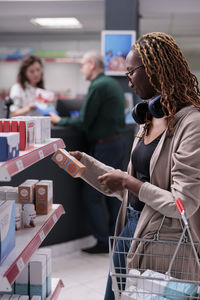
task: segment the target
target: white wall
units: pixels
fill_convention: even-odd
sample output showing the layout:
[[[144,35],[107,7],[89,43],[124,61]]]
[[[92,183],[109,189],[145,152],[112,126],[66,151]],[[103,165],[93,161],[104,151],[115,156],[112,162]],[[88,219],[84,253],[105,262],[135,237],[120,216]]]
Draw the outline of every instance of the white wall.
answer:
[[[72,52],[78,52],[83,53],[89,50],[93,49],[100,50],[100,36],[98,35],[86,37],[77,37],[77,40],[75,40],[70,36],[69,38],[61,36],[35,36],[31,37],[23,35],[18,38],[14,36],[0,37],[0,49],[5,47],[10,48],[31,48],[45,50],[64,50]],[[89,83],[85,81],[80,71],[80,64],[74,63],[64,63],[48,62],[44,62],[44,74],[45,84],[46,88],[50,89],[56,92],[60,92],[64,94],[69,93],[73,96],[77,94],[85,94],[87,91]],[[15,82],[20,63],[20,61],[15,62],[0,62],[0,91],[4,90],[8,91]]]
[[[75,34],[65,34],[38,34],[34,35],[20,34],[19,35],[13,34],[6,35],[0,34],[0,48],[31,48],[45,50],[63,50],[83,53],[92,49],[100,50],[100,34],[97,33],[81,35]],[[89,83],[84,80],[80,71],[80,65],[75,63],[62,63],[44,62],[44,75],[46,87],[56,92],[60,92],[64,94],[71,92],[71,96],[78,94],[86,94]],[[3,90],[9,90],[11,86],[15,83],[20,62],[0,62],[0,92]],[[200,82],[200,65],[199,52],[193,51],[188,52],[186,48],[184,52],[192,72],[197,76]]]

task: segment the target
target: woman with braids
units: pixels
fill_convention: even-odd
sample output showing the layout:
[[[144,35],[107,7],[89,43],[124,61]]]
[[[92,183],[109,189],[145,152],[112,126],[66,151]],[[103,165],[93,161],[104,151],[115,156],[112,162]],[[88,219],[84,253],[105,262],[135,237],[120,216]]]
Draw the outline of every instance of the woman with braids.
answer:
[[[42,62],[40,58],[34,55],[30,55],[25,57],[22,61],[18,74],[17,78],[17,82],[12,87],[10,91],[10,97],[13,99],[14,103],[10,108],[11,113],[12,117],[22,115],[40,115],[35,108],[34,103],[36,99],[36,88],[40,88],[44,89],[43,70],[43,66]]]
[[[134,108],[133,115],[137,122],[142,124],[134,142],[127,174],[119,170],[113,170],[83,153],[77,152],[71,153],[88,167],[82,177],[86,181],[108,195],[117,196],[122,202],[116,225],[116,235],[123,237],[146,238],[153,239],[160,228],[160,240],[178,240],[182,231],[180,216],[174,202],[179,196],[184,206],[194,242],[200,242],[200,124],[200,92],[198,86],[197,78],[192,74],[182,53],[172,37],[163,33],[156,32],[143,35],[133,46],[126,58],[127,74],[129,85],[144,102]],[[118,251],[129,251],[127,261],[129,266],[138,268],[138,258],[137,253],[156,250],[148,249],[149,245],[145,247],[133,240],[132,244],[124,244],[119,240],[115,246]],[[140,266],[152,269],[156,267],[148,261],[148,256],[140,256]],[[109,275],[105,300],[115,299],[111,288],[111,279]],[[121,256],[114,254],[114,263],[117,273],[119,264],[127,268]],[[169,262],[160,261],[160,271],[167,272]],[[191,265],[186,267],[188,274],[196,273],[195,266],[192,262]],[[181,271],[176,277],[180,278],[180,274],[187,274]]]

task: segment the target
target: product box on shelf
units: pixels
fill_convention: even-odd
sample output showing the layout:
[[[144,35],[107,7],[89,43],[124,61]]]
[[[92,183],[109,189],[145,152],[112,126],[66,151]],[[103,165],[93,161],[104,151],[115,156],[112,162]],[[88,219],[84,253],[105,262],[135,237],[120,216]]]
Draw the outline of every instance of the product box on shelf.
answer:
[[[10,132],[11,131],[10,120],[7,119],[3,119],[3,132]]]
[[[0,200],[14,200],[16,203],[18,200],[18,187],[6,186],[0,186]]]
[[[51,180],[42,180],[37,183],[36,186],[36,214],[48,214],[52,207],[53,201],[53,181]]]
[[[45,248],[47,247],[43,248],[44,247],[37,249],[37,255],[44,255],[46,259],[46,297],[48,297],[50,295],[51,291],[51,281],[52,265],[52,255],[51,251],[52,252],[50,248]]]
[[[36,184],[40,181],[37,179],[29,179],[25,180],[26,185],[27,184],[30,184],[33,188],[33,202],[35,205],[36,197],[36,193],[35,188]]]
[[[22,151],[26,150],[31,149],[34,147],[35,141],[35,123],[32,117],[18,116],[20,117],[15,117],[11,119],[11,129],[14,133],[17,129],[20,135],[20,150]],[[17,120],[17,124],[16,122]]]
[[[5,294],[3,295],[2,295],[0,299],[3,300],[9,300],[10,299],[10,295]]]
[[[15,206],[15,230],[17,231],[21,229],[22,227],[22,204],[18,203],[16,203]]]
[[[35,209],[35,205],[33,204],[27,203],[29,204],[23,204],[22,207],[22,223],[24,228],[31,228],[36,226],[35,223],[36,213]]]
[[[4,120],[0,119],[0,132],[3,132],[3,121]]]
[[[0,265],[3,261],[15,246],[15,202],[13,201],[0,201]]]
[[[34,296],[30,299],[33,300],[41,300],[41,296]]]
[[[54,154],[52,157],[52,160],[62,168],[73,177],[80,177],[85,170],[86,168],[83,164],[74,157],[69,154],[70,153],[63,149],[58,149]]]
[[[19,123],[20,142],[20,150],[25,150],[33,148],[35,143],[35,123],[31,120],[20,120]]]
[[[20,300],[20,295],[11,295],[9,299],[10,300]]]
[[[5,119],[1,118],[0,121],[0,132],[10,132],[10,121],[7,119]],[[5,126],[5,131],[4,129]]]
[[[49,116],[34,116],[36,117],[31,117],[35,122],[35,140],[36,144],[41,144],[47,142],[51,137],[51,120]]]
[[[25,182],[19,185],[18,188],[18,202],[21,203],[25,204],[26,203],[33,203],[34,199],[34,185],[30,183],[25,181]]]
[[[28,295],[29,291],[29,273],[28,264],[27,264],[20,273],[16,279],[15,284],[15,293],[21,295]]]
[[[10,186],[6,192],[6,200],[14,200],[16,203],[18,200],[18,187],[12,187]]]
[[[29,269],[30,275],[29,273],[30,283],[30,297],[34,296],[32,295],[37,295],[41,296],[42,300],[45,300],[46,298],[46,259],[44,255],[39,255],[35,254],[31,259],[29,263]]]
[[[0,161],[6,161],[14,158],[19,156],[19,133],[15,133],[7,132],[9,133],[2,132],[4,133],[0,133]]]

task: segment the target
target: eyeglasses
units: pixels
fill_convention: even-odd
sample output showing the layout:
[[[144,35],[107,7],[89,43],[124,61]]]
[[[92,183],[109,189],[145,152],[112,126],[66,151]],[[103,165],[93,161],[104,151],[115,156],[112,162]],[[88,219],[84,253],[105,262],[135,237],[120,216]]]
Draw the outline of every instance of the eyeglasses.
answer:
[[[130,71],[125,73],[125,74],[129,81],[131,81],[131,76],[133,76],[133,75],[137,69],[142,68],[140,67],[144,67],[144,65],[139,65],[139,66],[135,68]]]

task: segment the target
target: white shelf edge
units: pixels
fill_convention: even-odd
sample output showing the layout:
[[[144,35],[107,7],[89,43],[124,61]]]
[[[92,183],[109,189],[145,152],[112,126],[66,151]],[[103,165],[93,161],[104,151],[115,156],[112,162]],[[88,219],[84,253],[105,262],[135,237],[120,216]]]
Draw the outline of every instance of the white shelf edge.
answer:
[[[12,177],[13,176],[17,174],[46,157],[57,151],[58,148],[63,148],[66,146],[61,138],[51,138],[50,141],[44,144],[35,144],[34,148],[29,150],[30,151],[20,151],[20,156],[11,160],[4,162],[0,162],[0,181],[10,181]]]
[[[61,216],[61,215],[65,213],[63,206],[60,204],[54,204],[51,212],[47,215],[38,215],[36,218],[36,227],[31,229],[23,229],[16,234],[16,246],[1,265],[0,268],[0,291],[4,292],[11,291],[11,286],[19,274],[30,259],[31,257],[38,248],[44,239],[45,238]]]

